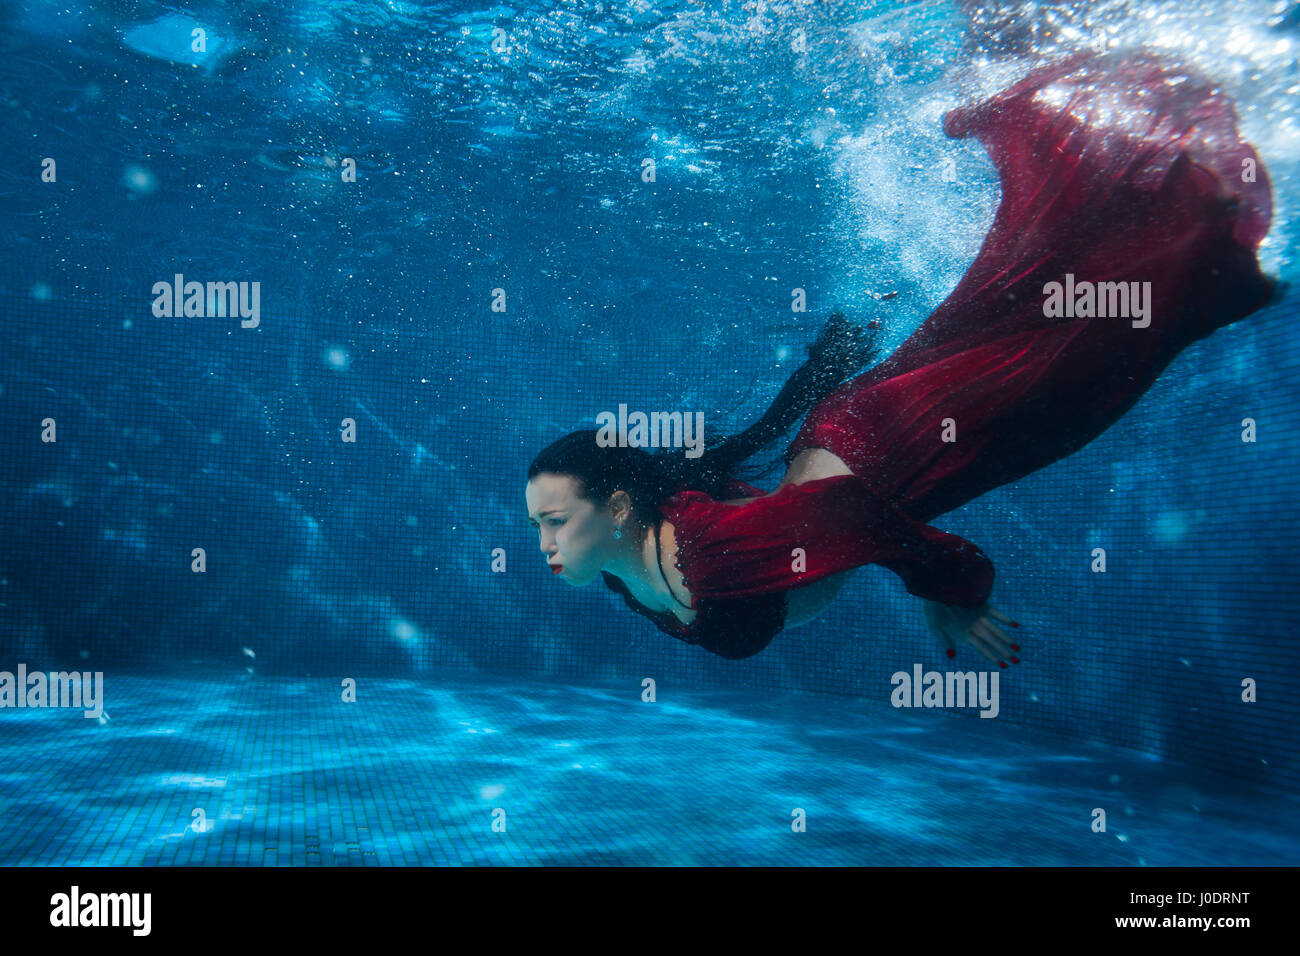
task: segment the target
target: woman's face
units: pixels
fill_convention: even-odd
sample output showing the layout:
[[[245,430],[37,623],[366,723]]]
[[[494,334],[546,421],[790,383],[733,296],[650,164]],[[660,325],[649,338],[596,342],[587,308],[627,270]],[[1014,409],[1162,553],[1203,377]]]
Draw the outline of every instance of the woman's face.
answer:
[[[578,495],[578,480],[566,475],[540,473],[528,482],[526,492],[529,523],[538,528],[540,548],[552,570],[561,568],[557,575],[572,586],[581,587],[592,582],[612,556],[615,542],[612,536],[615,523],[609,511]]]

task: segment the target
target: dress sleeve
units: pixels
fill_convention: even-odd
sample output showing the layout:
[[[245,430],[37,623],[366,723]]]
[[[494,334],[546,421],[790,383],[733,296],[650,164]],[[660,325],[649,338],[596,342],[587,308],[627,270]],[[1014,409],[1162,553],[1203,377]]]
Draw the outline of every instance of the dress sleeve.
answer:
[[[977,608],[990,597],[994,579],[994,565],[979,548],[961,538],[915,521],[853,474],[784,486],[778,493],[739,504],[723,504],[698,491],[681,490],[659,507],[673,525],[678,548],[676,563],[694,600],[756,596],[806,585],[843,570],[875,562],[898,574],[911,594],[948,604]]]

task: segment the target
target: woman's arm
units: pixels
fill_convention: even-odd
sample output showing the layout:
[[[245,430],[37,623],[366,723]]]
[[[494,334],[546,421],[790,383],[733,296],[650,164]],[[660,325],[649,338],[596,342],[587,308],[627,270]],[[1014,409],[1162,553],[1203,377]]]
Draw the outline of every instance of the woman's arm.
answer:
[[[995,575],[994,564],[979,547],[961,537],[915,521],[891,505],[890,520],[885,524],[891,557],[874,561],[901,577],[909,593],[928,600],[966,608],[977,608],[986,603],[992,592]]]
[[[995,573],[992,562],[975,546],[959,537],[916,522],[854,475],[843,475],[783,486],[779,491],[738,504],[723,504],[698,491],[686,490],[660,505],[673,530],[675,561],[691,594],[702,599],[755,596],[807,586],[854,567],[876,562],[897,573],[913,595],[975,608],[990,597]]]

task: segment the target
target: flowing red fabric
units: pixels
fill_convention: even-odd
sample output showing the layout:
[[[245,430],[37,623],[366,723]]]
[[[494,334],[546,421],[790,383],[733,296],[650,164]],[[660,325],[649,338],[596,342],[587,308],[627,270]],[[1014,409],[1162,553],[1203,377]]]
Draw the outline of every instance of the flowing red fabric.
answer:
[[[841,386],[813,409],[785,456],[787,463],[809,446],[830,449],[870,486],[919,521],[927,521],[1078,450],[1120,418],[1185,346],[1265,305],[1275,284],[1260,273],[1254,250],[1269,228],[1271,201],[1268,175],[1254,150],[1239,139],[1234,108],[1228,98],[1195,71],[1137,53],[1115,60],[1085,54],[1037,71],[1007,91],[979,105],[951,111],[944,129],[952,137],[977,136],[995,162],[1002,185],[1002,204],[975,261],[947,299],[885,362]],[[1150,282],[1150,325],[1142,329],[1125,317],[1052,318],[1045,316],[1046,284],[1065,282],[1068,273],[1074,282]],[[943,442],[944,419],[954,423],[957,441]]]
[[[682,490],[659,507],[673,525],[678,548],[677,565],[692,596],[692,608],[702,599],[752,597],[809,584],[839,571],[869,563],[882,564],[901,576],[910,593],[951,604],[978,606],[991,594],[995,569],[986,555],[968,541],[912,520],[854,476],[838,476],[781,488],[776,494],[737,504],[726,504],[698,491]]]
[[[900,573],[912,594],[973,607],[989,597],[993,566],[978,547],[923,523],[1080,449],[1123,415],[1185,346],[1264,306],[1276,290],[1255,261],[1255,249],[1268,229],[1271,212],[1268,176],[1253,148],[1240,141],[1232,103],[1198,72],[1142,53],[1119,56],[1081,55],[1041,69],[985,103],[952,111],[944,119],[948,136],[977,136],[994,160],[1003,195],[993,226],[960,284],[888,360],[838,388],[813,409],[784,457],[788,463],[807,447],[826,448],[842,458],[854,474],[797,485],[741,505],[725,505],[698,491],[681,491],[660,508],[676,529],[679,566],[696,600],[766,595],[866,563],[880,563]],[[1044,313],[1049,283],[1066,283],[1150,283],[1149,325],[1126,316],[1050,317]]]

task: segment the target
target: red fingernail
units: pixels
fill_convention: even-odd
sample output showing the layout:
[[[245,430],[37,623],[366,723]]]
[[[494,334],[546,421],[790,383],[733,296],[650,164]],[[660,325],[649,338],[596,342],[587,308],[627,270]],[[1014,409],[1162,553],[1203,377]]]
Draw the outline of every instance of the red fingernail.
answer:
[[[1007,664],[1003,661],[999,661],[999,664],[1001,668],[1007,668]]]
[[[1011,646],[1013,650],[1018,651],[1020,650],[1019,646],[1015,644],[1012,644]]]
[[[955,649],[949,648],[946,653],[948,657],[953,658],[955,657],[956,653]]]
[[[1010,622],[1012,626],[1017,628],[1020,626],[1017,622],[1013,621]]]
[[[1012,662],[1017,664],[1019,663],[1019,659],[1017,657],[1013,656],[1009,658]]]

